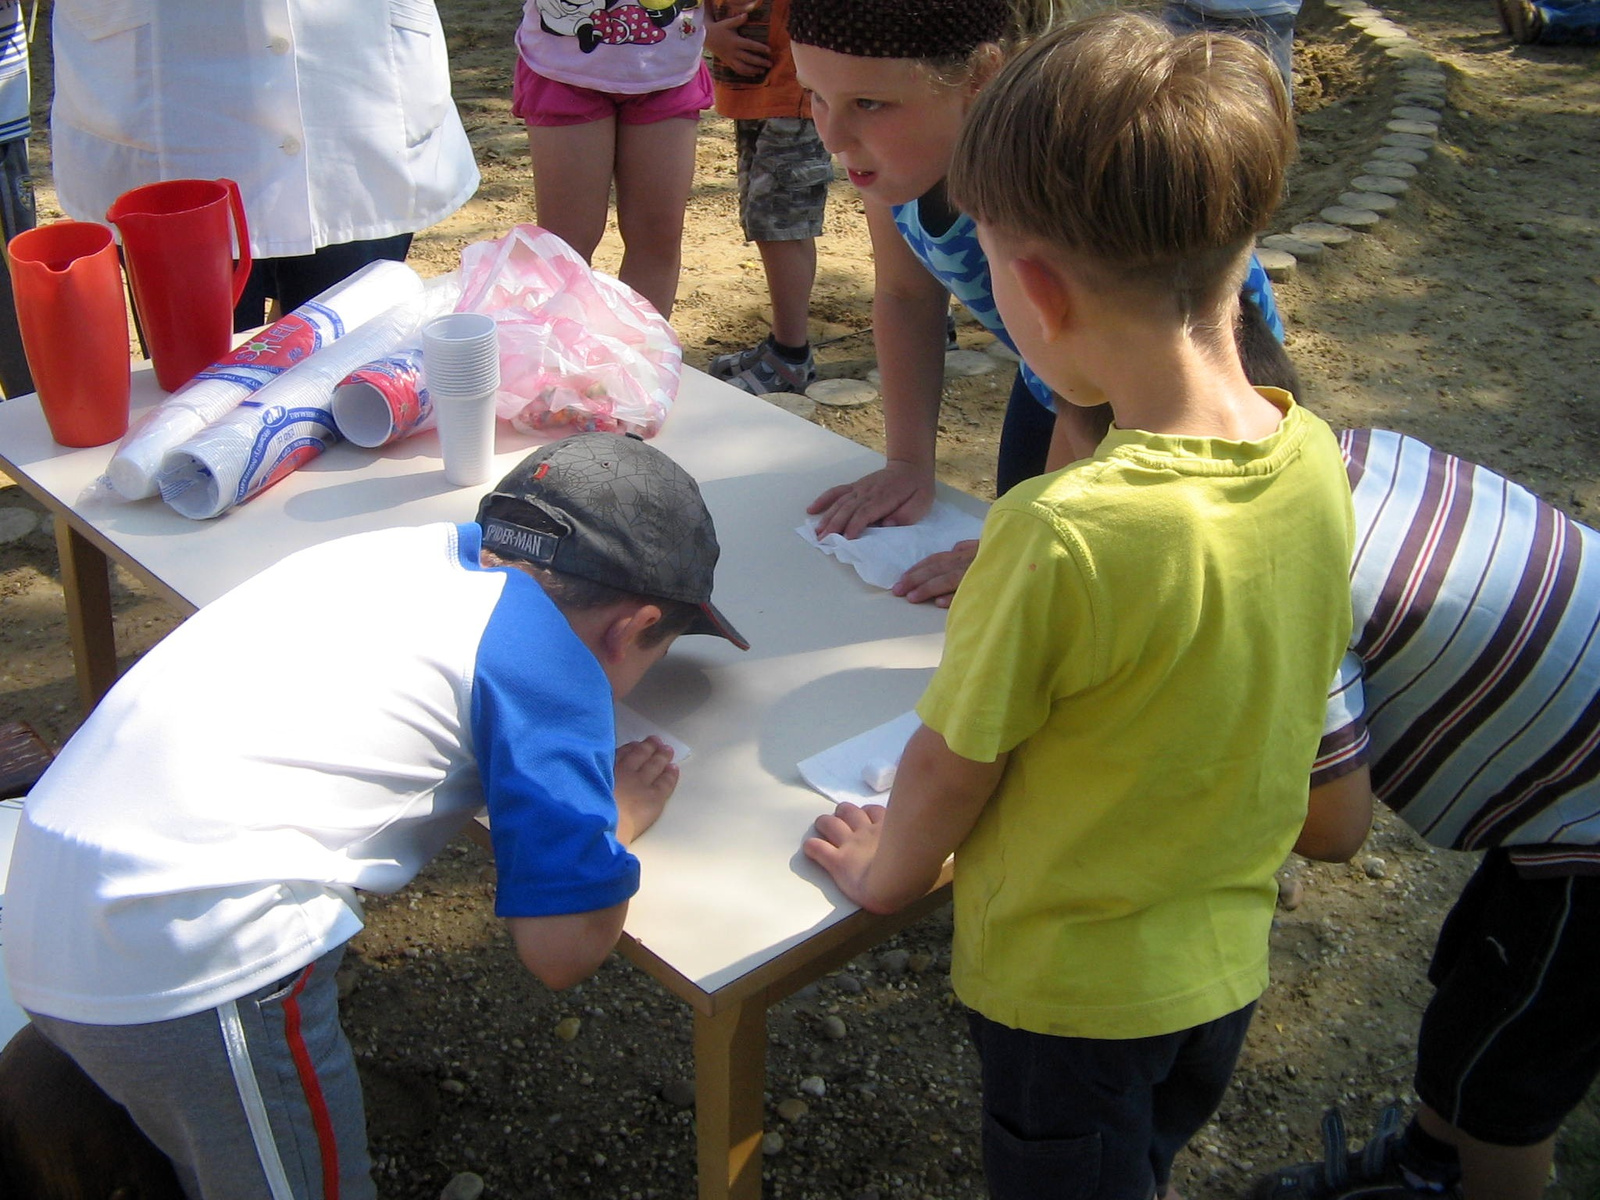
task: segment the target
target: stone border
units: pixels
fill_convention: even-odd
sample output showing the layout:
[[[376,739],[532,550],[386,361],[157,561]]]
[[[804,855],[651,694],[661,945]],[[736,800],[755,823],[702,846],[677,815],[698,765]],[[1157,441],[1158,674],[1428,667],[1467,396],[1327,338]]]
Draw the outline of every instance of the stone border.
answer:
[[[1329,249],[1350,241],[1355,232],[1369,230],[1394,211],[1437,144],[1442,110],[1446,102],[1446,76],[1436,58],[1422,47],[1400,26],[1363,0],[1323,0],[1327,7],[1344,18],[1398,66],[1400,87],[1380,144],[1358,170],[1352,167],[1347,186],[1334,203],[1320,210],[1319,220],[1299,223],[1288,231],[1259,238],[1256,252],[1270,278],[1280,281],[1294,271],[1300,261],[1316,261]]]

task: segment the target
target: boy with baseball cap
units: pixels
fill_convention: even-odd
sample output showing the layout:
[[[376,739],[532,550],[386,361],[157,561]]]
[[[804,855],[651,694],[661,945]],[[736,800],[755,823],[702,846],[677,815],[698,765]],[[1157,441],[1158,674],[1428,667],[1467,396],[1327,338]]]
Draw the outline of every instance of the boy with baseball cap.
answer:
[[[28,798],[6,893],[5,964],[15,995],[43,1035],[76,1060],[172,1160],[190,1197],[372,1197],[362,1101],[352,1052],[339,1026],[334,976],[346,943],[363,925],[358,891],[396,891],[486,803],[498,872],[496,903],[525,966],[551,987],[567,987],[593,973],[615,943],[639,874],[628,844],[655,821],[678,779],[667,748],[655,740],[615,747],[613,706],[682,632],[708,632],[747,645],[710,601],[719,546],[695,482],[664,454],[634,439],[592,433],[536,450],[483,500],[476,523],[382,530],[326,543],[288,557],[199,611],[130,670],[90,716]]]

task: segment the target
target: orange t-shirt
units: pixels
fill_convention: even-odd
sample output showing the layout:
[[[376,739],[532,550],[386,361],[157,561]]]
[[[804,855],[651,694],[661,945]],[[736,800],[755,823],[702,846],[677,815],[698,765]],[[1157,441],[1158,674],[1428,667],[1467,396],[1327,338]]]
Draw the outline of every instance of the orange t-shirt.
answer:
[[[735,84],[715,80],[715,111],[726,118],[750,120],[780,117],[811,117],[809,97],[798,84],[787,29],[789,0],[770,0],[770,14],[768,22],[768,42],[772,65],[761,83]]]

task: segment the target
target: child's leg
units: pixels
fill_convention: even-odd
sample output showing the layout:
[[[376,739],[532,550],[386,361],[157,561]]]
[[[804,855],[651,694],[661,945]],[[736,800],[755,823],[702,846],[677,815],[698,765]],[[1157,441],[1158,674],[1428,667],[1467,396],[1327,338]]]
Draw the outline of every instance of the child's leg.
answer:
[[[606,228],[613,171],[618,153],[618,126],[614,116],[581,124],[527,127],[534,178],[537,223],[563,239],[586,260],[590,260]]]
[[[1425,1104],[1416,1116],[1423,1130],[1437,1140],[1453,1147],[1459,1157],[1464,1200],[1537,1200],[1544,1195],[1549,1182],[1555,1144],[1554,1135],[1529,1146],[1501,1146],[1474,1139],[1452,1126]]]
[[[670,317],[678,285],[685,209],[693,180],[697,119],[672,118],[642,125],[624,124],[618,126],[615,163],[619,231],[625,247],[619,278],[646,297],[664,317]]]
[[[970,1027],[982,1066],[984,1169],[992,1200],[1146,1200],[1165,1191],[1170,1161],[1165,1145],[1211,1094],[1212,1106],[1226,1084],[1251,1008],[1199,1028],[1162,1036],[1125,1040],[1054,1037],[1013,1029],[971,1013]],[[1195,1099],[1176,1104],[1170,1082],[1181,1077],[1192,1084],[1184,1091]],[[1174,1126],[1170,1132],[1157,1126],[1158,1119]],[[1195,1086],[1203,1077],[1208,1088]]]
[[[292,976],[228,1004],[174,1020],[127,1026],[93,1026],[34,1015],[39,1031],[68,1054],[110,1096],[125,1107],[148,1138],[170,1158],[188,1197],[198,1200],[321,1200],[325,1180],[337,1179],[337,1194],[345,1200],[374,1198],[361,1093],[353,1054],[339,1024],[334,974],[343,955],[342,946]]]
[[[772,335],[776,341],[788,346],[801,347],[809,342],[808,319],[810,293],[814,283],[817,263],[816,244],[813,238],[783,241],[758,241],[756,245],[762,259],[773,309]]]
[[[1170,1192],[1171,1167],[1176,1154],[1210,1118],[1219,1105],[1233,1072],[1256,1006],[1252,1003],[1232,1014],[1177,1035],[1182,1041],[1169,1075],[1153,1089],[1153,1130],[1150,1160],[1159,1196]]]
[[[748,177],[741,180],[741,219],[746,237],[757,245],[763,261],[774,314],[772,332],[776,342],[796,348],[808,343],[808,308],[816,270],[816,239],[821,233],[833,163],[811,120],[802,118],[771,118],[754,123],[754,136],[747,163],[740,155]]]
[[[1552,1140],[1563,1119],[1583,1100],[1600,1071],[1600,971],[1594,970],[1594,931],[1600,924],[1600,876],[1522,877],[1503,849],[1488,852],[1446,920],[1428,973],[1437,990],[1423,1016],[1419,1035],[1416,1089],[1424,1104],[1417,1123],[1434,1139],[1457,1148],[1466,1200],[1515,1200],[1542,1195],[1547,1181]]]

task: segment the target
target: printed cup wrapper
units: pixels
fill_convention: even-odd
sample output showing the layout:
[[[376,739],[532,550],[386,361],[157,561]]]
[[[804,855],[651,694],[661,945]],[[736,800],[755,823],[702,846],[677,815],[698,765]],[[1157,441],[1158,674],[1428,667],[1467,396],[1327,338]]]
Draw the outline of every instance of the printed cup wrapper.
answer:
[[[157,477],[166,456],[246,401],[384,311],[424,295],[424,284],[416,272],[403,264],[380,259],[302,305],[207,368],[140,419],[125,436],[111,460],[107,473],[114,492],[128,501],[150,497],[158,491]]]
[[[163,500],[182,515],[195,519],[213,518],[269,487],[317,455],[340,437],[331,411],[334,386],[354,369],[390,352],[415,335],[426,313],[426,300],[420,296],[383,312],[279,376],[223,417],[166,453],[156,478]]]

